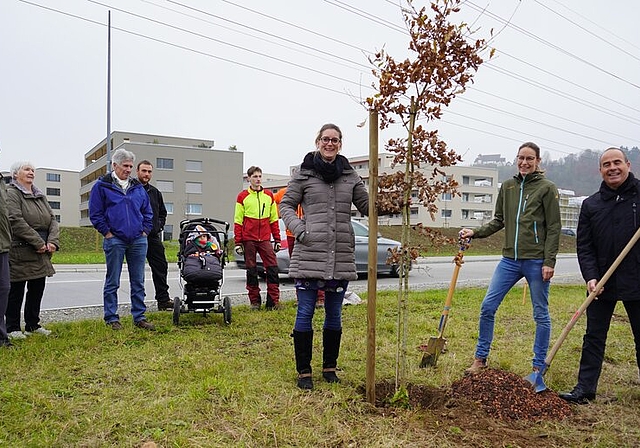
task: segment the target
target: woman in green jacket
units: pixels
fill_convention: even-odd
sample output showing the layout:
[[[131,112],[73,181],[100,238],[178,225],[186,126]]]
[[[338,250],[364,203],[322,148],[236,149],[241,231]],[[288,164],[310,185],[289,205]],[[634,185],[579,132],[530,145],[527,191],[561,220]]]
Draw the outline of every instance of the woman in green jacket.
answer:
[[[7,206],[12,233],[12,241],[9,256],[11,286],[6,314],[7,333],[14,339],[22,339],[33,333],[49,335],[50,331],[40,325],[40,308],[45,286],[46,277],[55,273],[51,260],[52,253],[59,249],[59,227],[52,210],[43,192],[33,184],[35,173],[35,167],[30,162],[17,162],[12,165],[11,170],[12,180],[7,190]],[[20,331],[20,313],[25,293],[25,285],[27,289],[24,314],[25,320],[25,334]]]
[[[522,278],[526,278],[529,285],[536,328],[533,350],[533,372],[543,371],[551,333],[551,322],[548,309],[549,280],[553,277],[561,230],[561,223],[557,187],[545,178],[539,168],[540,160],[540,149],[535,143],[527,142],[520,146],[517,157],[518,174],[501,185],[498,196],[493,220],[477,229],[462,229],[459,234],[463,238],[485,238],[505,227],[505,235],[502,256],[482,303],[479,322],[479,333],[474,362],[467,372],[476,373],[486,367],[494,332],[495,313],[509,290]]]

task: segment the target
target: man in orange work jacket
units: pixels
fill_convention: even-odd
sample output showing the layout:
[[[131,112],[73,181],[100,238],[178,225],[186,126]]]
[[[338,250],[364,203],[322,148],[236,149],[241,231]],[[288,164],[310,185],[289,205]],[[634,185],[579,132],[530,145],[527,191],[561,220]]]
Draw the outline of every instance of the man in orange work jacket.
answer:
[[[250,184],[249,188],[239,193],[236,200],[234,220],[235,248],[236,253],[240,254],[244,253],[246,269],[246,286],[252,310],[259,310],[261,306],[261,300],[256,259],[258,253],[261,257],[266,273],[267,288],[266,309],[280,309],[279,296],[279,281],[276,254],[281,249],[280,232],[278,222],[278,210],[272,192],[264,189],[261,185],[262,179],[262,171],[259,167],[253,166],[246,171]],[[273,248],[271,244],[271,236],[274,240]]]

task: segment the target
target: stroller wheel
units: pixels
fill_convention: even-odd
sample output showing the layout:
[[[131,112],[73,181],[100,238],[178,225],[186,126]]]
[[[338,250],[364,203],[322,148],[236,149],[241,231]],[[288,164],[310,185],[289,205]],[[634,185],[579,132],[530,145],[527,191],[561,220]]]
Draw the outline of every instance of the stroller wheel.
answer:
[[[175,297],[174,299],[173,320],[174,325],[178,325],[179,323],[181,307],[181,301],[179,297]]]
[[[230,324],[232,320],[231,301],[229,297],[226,295],[223,299],[224,317],[224,321],[226,324]]]

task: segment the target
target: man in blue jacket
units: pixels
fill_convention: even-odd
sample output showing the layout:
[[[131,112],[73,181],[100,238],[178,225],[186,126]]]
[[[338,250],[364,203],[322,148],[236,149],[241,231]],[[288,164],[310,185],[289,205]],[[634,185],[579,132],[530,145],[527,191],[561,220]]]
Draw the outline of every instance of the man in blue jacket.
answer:
[[[103,247],[105,254],[107,271],[103,290],[104,316],[105,323],[114,330],[122,329],[118,313],[118,291],[123,261],[126,257],[130,283],[131,312],[136,327],[147,330],[155,330],[154,325],[147,321],[144,314],[146,310],[144,282],[145,278],[145,260],[148,246],[147,237],[152,229],[153,214],[148,195],[139,180],[129,177],[134,167],[135,155],[131,152],[121,148],[113,152],[112,161],[113,171],[101,177],[92,188],[89,201],[89,211],[91,223],[104,236]]]

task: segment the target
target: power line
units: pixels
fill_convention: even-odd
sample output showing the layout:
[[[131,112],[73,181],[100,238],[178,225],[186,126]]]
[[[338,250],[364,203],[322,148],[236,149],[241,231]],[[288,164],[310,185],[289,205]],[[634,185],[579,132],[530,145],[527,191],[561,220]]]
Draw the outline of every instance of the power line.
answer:
[[[571,119],[565,116],[563,116],[549,112],[549,111],[537,108],[524,104],[518,102],[477,88],[475,86],[468,89],[478,92],[516,105],[525,108],[532,110],[539,113],[545,114],[554,118],[560,119],[583,127],[606,133],[627,139],[632,141],[634,138],[598,128],[590,126],[580,122]]]
[[[117,27],[113,27],[113,29],[160,43],[202,55],[226,62],[255,70],[315,87],[343,95],[350,95],[345,92],[285,75],[225,58],[221,57],[202,51],[149,36]],[[54,12],[55,12],[102,26],[106,26],[103,23],[88,19],[74,14],[68,13],[25,0],[18,0],[24,3]],[[210,38],[187,30],[185,31],[200,37]],[[479,120],[459,114],[456,114],[466,118],[482,122],[483,121]],[[501,112],[518,117],[517,115],[504,111]],[[561,129],[565,133],[576,134],[570,131],[565,131]],[[184,31],[184,29],[168,25],[169,26]],[[514,131],[516,130],[504,127],[502,128]],[[543,125],[546,124],[527,119]],[[580,150],[584,148],[572,147]],[[163,21],[158,23],[166,25]],[[99,2],[93,1],[93,3],[100,4]],[[154,20],[142,17],[147,20]],[[494,126],[498,126],[492,123],[489,123]],[[554,141],[542,138],[547,141]],[[363,85],[357,84],[361,87]],[[456,125],[455,123],[450,123]]]
[[[608,144],[609,142],[592,137],[588,137],[583,134],[565,129],[546,123],[537,120],[500,109],[496,107],[484,104],[462,97],[459,97],[460,100],[474,105],[479,107],[503,114],[508,115],[521,120],[531,122],[537,124],[556,130],[567,133],[572,135],[590,139],[596,141],[600,142],[604,144]]]
[[[503,73],[508,74],[508,76],[516,78],[541,89],[555,94],[561,97],[586,106],[595,110],[628,122],[635,124],[640,123],[640,121],[622,114],[618,112],[607,109],[590,102],[565,93],[557,89],[552,88],[543,84],[512,72],[498,67],[487,62],[483,64],[493,70]]]
[[[189,9],[208,15],[221,21],[227,22],[285,42],[328,56],[336,60],[323,57],[271,40],[218,23],[181,11],[163,6],[148,0],[140,0],[140,1],[171,12],[178,14],[221,28],[246,36],[266,42],[270,44],[274,45],[328,62],[348,68],[360,67],[370,71],[370,67],[347,58],[343,58],[332,53],[289,39],[237,22],[195,8],[189,7]]]
[[[604,69],[603,68],[560,47],[546,40],[541,38],[527,30],[513,24],[509,22],[508,26],[545,45],[561,53],[585,64],[596,70],[606,74],[618,80],[638,89],[640,89],[640,85],[630,81],[622,77]],[[503,23],[506,23],[505,19],[485,10],[488,15],[497,20]],[[481,10],[482,8],[472,2],[472,1],[468,0],[466,3],[476,10]]]
[[[270,55],[265,54],[239,45],[234,44],[183,28],[154,19],[119,8],[108,5],[95,0],[86,0],[92,3],[111,9],[154,23],[167,27],[221,44],[225,45],[273,60],[284,64],[312,72],[319,75],[330,77],[349,84],[359,85],[358,83],[350,80],[305,66]]]
[[[640,61],[640,58],[631,53],[630,53],[609,41],[596,34],[556,11],[540,2],[539,0],[534,0],[537,4],[559,16],[581,29],[587,33],[599,39],[622,52],[635,59]],[[577,12],[564,5],[560,5],[562,6],[574,14],[580,17],[617,38],[632,46],[637,49],[640,49],[640,48],[633,43],[622,38],[616,35],[616,34],[594,22]],[[556,1],[555,3],[561,4]]]
[[[560,90],[551,88],[543,84],[521,75],[519,75],[509,70],[496,66],[492,63],[487,61],[484,65],[505,75],[556,95],[590,107],[600,112],[604,112],[610,115],[635,124],[640,124],[635,118],[607,108],[595,104],[587,100],[582,99],[574,95],[570,95]],[[511,55],[503,51],[498,50],[500,54],[507,56],[553,77],[600,97],[636,112],[640,112],[640,110],[599,93],[593,90],[529,63],[521,59]],[[510,20],[506,21],[491,13],[488,13],[501,20],[506,26],[510,25]],[[367,19],[365,15],[355,11],[349,11],[354,14]],[[385,0],[389,3],[396,5],[390,0]],[[519,28],[517,31],[523,32]],[[481,13],[485,12],[482,9]]]
[[[307,81],[279,73],[257,67],[215,55],[188,47],[170,42],[143,34],[115,26],[111,26],[112,29],[159,43],[191,52],[236,65],[279,77],[300,83],[343,95],[350,96],[348,93]],[[17,0],[23,3],[53,12],[71,17],[104,27],[106,24],[77,15],[42,5],[26,0]]]

